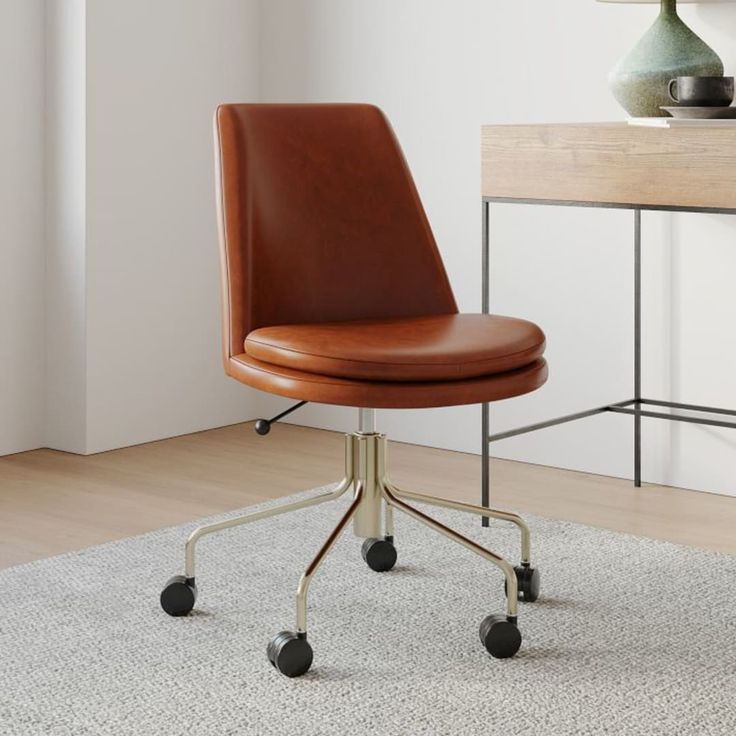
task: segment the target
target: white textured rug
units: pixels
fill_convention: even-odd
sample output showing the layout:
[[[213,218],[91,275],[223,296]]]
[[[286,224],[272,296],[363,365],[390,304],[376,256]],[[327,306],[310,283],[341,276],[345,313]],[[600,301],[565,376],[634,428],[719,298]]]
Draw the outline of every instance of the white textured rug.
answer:
[[[198,612],[185,619],[171,619],[158,608],[159,589],[170,574],[182,572],[182,546],[191,524],[0,571],[0,733],[4,736],[154,736],[254,734],[261,736],[456,734],[562,736],[569,734],[683,735],[736,733],[736,558],[539,518],[531,518],[536,563],[542,570],[542,600],[521,607],[522,651],[512,660],[495,660],[485,653],[476,633],[484,615],[503,612],[502,576],[479,558],[399,514],[395,522],[399,562],[393,572],[376,575],[361,561],[360,542],[348,530],[320,571],[310,591],[310,639],[316,655],[311,672],[293,681],[279,675],[265,659],[266,642],[278,630],[294,628],[293,593],[301,571],[347,503],[348,499],[206,538],[200,545]],[[434,514],[518,561],[518,536],[513,528],[499,522],[483,531],[474,517],[432,509]]]

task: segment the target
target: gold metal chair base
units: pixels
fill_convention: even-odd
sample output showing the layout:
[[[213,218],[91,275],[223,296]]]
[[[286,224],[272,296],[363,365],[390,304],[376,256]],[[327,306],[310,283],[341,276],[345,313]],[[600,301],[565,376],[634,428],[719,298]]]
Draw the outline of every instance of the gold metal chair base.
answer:
[[[518,582],[515,567],[497,554],[434,519],[407,502],[413,501],[511,522],[521,531],[521,560],[523,567],[530,564],[530,534],[527,524],[516,514],[449,500],[400,489],[389,481],[386,470],[387,442],[385,435],[372,431],[359,431],[345,436],[345,476],[334,490],[309,498],[197,528],[188,538],[185,549],[185,577],[193,587],[195,576],[195,548],[198,541],[206,535],[336,499],[352,488],[353,500],[300,579],[296,595],[296,631],[298,636],[306,637],[307,625],[307,596],[310,583],[321,564],[347,525],[352,521],[355,535],[365,538],[393,537],[393,508],[397,509],[479,555],[499,568],[505,576],[507,599],[507,618],[516,621],[518,606]],[[363,425],[361,411],[361,429],[367,429]]]

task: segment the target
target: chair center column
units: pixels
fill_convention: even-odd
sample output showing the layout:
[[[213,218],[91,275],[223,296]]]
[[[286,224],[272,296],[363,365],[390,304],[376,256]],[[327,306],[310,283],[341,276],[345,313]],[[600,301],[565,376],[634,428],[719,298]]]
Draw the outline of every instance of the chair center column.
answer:
[[[381,536],[382,497],[381,484],[385,477],[386,435],[375,433],[366,434],[358,432],[347,436],[352,445],[354,481],[354,493],[360,484],[363,488],[363,495],[353,521],[354,535],[363,538],[377,538]]]

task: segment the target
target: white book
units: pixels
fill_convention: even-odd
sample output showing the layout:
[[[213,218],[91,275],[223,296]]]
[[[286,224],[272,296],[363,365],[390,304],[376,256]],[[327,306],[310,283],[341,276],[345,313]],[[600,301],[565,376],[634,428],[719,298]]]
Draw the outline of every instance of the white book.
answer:
[[[654,117],[646,117],[642,118],[627,118],[628,125],[651,127],[664,128],[685,127],[701,127],[705,128],[722,127],[736,127],[736,118],[693,119]]]

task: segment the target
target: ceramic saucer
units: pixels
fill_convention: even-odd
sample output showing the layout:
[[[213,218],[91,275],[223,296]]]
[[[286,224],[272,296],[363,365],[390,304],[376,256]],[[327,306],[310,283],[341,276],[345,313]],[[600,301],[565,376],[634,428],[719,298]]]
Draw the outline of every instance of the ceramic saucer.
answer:
[[[695,106],[661,106],[661,109],[669,113],[673,118],[682,119],[732,119],[736,118],[736,106],[715,107]]]

